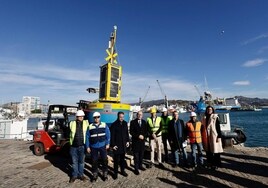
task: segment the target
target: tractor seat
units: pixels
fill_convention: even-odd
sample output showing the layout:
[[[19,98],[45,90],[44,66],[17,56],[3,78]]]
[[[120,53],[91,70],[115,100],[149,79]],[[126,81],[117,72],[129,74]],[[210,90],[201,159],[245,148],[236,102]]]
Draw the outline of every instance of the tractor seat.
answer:
[[[64,135],[62,131],[58,131],[52,130],[48,132],[48,133],[51,138],[55,143],[56,145],[60,145],[61,144],[61,140],[65,139],[64,138]]]

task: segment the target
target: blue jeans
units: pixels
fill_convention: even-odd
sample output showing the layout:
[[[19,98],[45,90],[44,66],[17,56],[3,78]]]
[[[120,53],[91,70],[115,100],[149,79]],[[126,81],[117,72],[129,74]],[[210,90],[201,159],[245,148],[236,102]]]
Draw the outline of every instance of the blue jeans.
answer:
[[[196,165],[197,163],[197,162],[202,165],[203,163],[202,148],[203,150],[202,143],[191,143],[191,151],[192,149],[191,153],[193,158],[193,164]],[[198,152],[198,159],[197,161],[197,156],[196,156],[197,154],[197,150]]]
[[[85,151],[84,146],[80,146],[78,147],[70,147],[70,153],[72,160],[72,169],[73,169],[72,173],[72,177],[79,177],[83,176],[84,168]]]
[[[97,174],[98,172],[98,163],[99,153],[103,164],[102,168],[103,172],[107,172],[108,170],[108,162],[106,146],[104,146],[100,148],[89,148],[91,149],[92,165],[92,170],[93,174]]]
[[[180,164],[180,160],[179,153],[181,154],[182,152],[183,159],[183,163],[186,164],[187,164],[187,155],[186,148],[182,146],[182,141],[179,142],[179,147],[181,148],[180,150],[178,149],[174,151],[173,150],[174,159],[175,157],[175,162],[177,165]]]

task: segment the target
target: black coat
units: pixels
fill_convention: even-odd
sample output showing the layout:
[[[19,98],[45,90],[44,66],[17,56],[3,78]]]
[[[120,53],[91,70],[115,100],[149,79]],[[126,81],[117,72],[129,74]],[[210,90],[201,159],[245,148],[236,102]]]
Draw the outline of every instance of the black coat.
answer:
[[[145,140],[148,135],[148,132],[147,125],[146,121],[142,119],[141,127],[139,124],[137,119],[130,121],[130,133],[132,137],[132,148],[133,152],[143,152],[145,148]],[[143,140],[139,139],[139,135],[143,135],[144,137],[144,139]]]
[[[111,137],[110,142],[110,147],[112,148],[115,146],[119,147],[118,148],[117,150],[113,150],[114,154],[121,154],[126,153],[127,150],[126,143],[130,141],[129,140],[128,126],[126,121],[123,121],[121,125],[121,123],[119,120],[115,120],[117,121],[113,122],[110,128]]]
[[[187,132],[186,132],[187,130],[183,120],[179,119],[181,127],[182,133],[182,138],[181,138],[182,140],[181,141],[179,137],[178,139],[178,131],[177,127],[174,126],[175,120],[173,119],[169,122],[168,131],[169,136],[171,143],[172,141],[171,148],[177,150],[175,149],[180,149],[181,147],[180,148],[179,142],[184,141],[187,139]]]

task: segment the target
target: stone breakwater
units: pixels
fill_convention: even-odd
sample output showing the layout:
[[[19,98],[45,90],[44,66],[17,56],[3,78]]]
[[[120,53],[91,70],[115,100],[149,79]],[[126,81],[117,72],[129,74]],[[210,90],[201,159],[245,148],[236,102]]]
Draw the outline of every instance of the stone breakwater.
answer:
[[[0,162],[1,166],[0,177],[0,187],[48,187],[98,187],[148,187],[224,187],[268,187],[268,148],[258,147],[260,148],[250,148],[238,146],[226,149],[222,155],[223,168],[212,170],[200,168],[195,170],[191,168],[172,167],[171,164],[166,164],[161,168],[157,166],[143,171],[137,177],[133,172],[133,167],[131,166],[127,169],[128,177],[126,178],[120,175],[118,179],[114,180],[109,175],[109,180],[104,182],[99,178],[97,182],[93,184],[89,181],[91,165],[87,160],[85,167],[85,175],[89,180],[85,182],[78,180],[71,184],[68,183],[69,179],[70,165],[69,160],[58,155],[45,155],[40,157],[33,155],[32,150],[33,146],[32,142],[9,140],[0,140]],[[109,165],[110,175],[112,174],[112,161]]]

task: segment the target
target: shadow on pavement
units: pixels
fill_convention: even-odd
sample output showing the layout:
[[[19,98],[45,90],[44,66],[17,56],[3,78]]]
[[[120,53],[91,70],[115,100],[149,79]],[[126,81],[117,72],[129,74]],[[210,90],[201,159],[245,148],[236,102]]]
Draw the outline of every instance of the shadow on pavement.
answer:
[[[44,159],[48,160],[54,167],[58,168],[62,171],[66,173],[70,178],[71,174],[71,159],[66,157],[64,157],[59,154],[55,153],[56,154],[46,154],[44,157]]]
[[[211,176],[213,176],[222,180],[226,180],[228,182],[232,182],[239,185],[243,187],[256,187],[260,188],[262,187],[266,187],[268,186],[262,183],[257,180],[256,180],[245,178],[245,176],[241,174],[243,177],[237,176],[233,174],[231,174],[224,172],[216,170],[209,170],[205,169],[203,170],[197,171],[197,173],[202,174],[207,174]],[[242,170],[240,168],[236,170],[239,172]]]
[[[268,163],[268,159],[266,158],[255,156],[244,155],[238,154],[223,153],[222,156],[222,161],[224,161],[227,163],[224,163],[224,167],[228,169],[238,171],[244,173],[261,176],[266,177],[268,177],[268,165],[257,164],[255,163],[251,163],[252,160],[255,160],[256,162],[260,161],[266,163]],[[232,157],[233,158],[228,158],[228,157]]]
[[[196,188],[200,186],[196,186],[195,186],[183,183],[177,183],[171,180],[163,178],[159,178],[159,176],[157,179],[167,184],[178,187],[183,188],[189,188],[190,187],[195,188],[196,187]]]
[[[198,175],[196,172],[197,171],[192,171],[185,169],[188,171],[176,171],[165,167],[164,170],[170,171],[173,175],[174,176],[184,182],[186,182],[190,184],[190,185],[183,184],[187,187],[196,187],[200,186],[211,187],[228,187],[228,186],[220,182],[213,180],[210,179],[206,177]],[[160,180],[164,182],[168,182],[167,179],[161,178]],[[173,180],[171,183],[175,184],[174,183]],[[177,168],[179,168],[178,166]]]
[[[33,155],[34,153],[34,145],[30,145],[29,147],[29,151],[30,149]]]
[[[227,163],[224,164],[224,167],[231,170],[237,171],[248,174],[262,176],[267,178],[268,176],[268,166],[266,166],[259,164],[248,163],[236,161],[231,160],[227,159],[224,159]]]
[[[165,170],[171,171],[173,175],[182,181],[183,181],[195,186],[216,187],[228,187],[225,183],[221,181],[217,181],[217,179],[224,180],[228,182],[232,182],[241,186],[246,187],[267,187],[266,185],[258,181],[253,180],[242,177],[237,176],[216,170],[202,169],[198,169],[195,171],[176,171],[165,167]],[[213,180],[209,178],[203,176],[203,174],[216,177],[213,179],[218,178],[215,180]],[[160,180],[163,181],[168,182],[166,179],[161,178]],[[174,182],[170,182],[172,186],[173,184],[174,186]]]
[[[222,156],[227,156],[236,158],[241,159],[249,160],[253,160],[261,162],[268,163],[268,158],[255,156],[247,155],[236,154],[228,153],[222,153]]]

